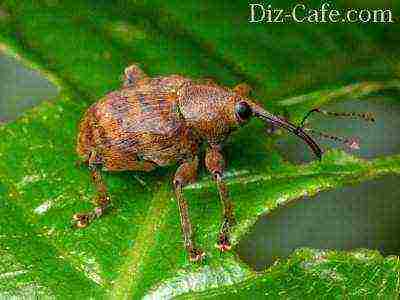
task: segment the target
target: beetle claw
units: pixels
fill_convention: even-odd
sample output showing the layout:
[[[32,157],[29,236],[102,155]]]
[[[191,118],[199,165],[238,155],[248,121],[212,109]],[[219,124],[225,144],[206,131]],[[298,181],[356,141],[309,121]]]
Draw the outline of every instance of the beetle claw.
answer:
[[[231,249],[231,245],[229,244],[217,244],[217,248],[221,251],[219,252],[225,252],[230,250]]]
[[[219,241],[216,246],[221,252],[225,252],[230,250],[231,249],[231,245],[229,239],[227,235],[223,233],[221,233],[219,239]]]
[[[190,251],[189,259],[191,262],[195,262],[200,261],[205,257],[205,252],[199,249],[192,249],[194,250]]]
[[[89,222],[89,218],[90,219],[88,214],[76,213],[78,214],[74,214],[72,218],[73,222],[77,228],[83,228],[87,226]]]

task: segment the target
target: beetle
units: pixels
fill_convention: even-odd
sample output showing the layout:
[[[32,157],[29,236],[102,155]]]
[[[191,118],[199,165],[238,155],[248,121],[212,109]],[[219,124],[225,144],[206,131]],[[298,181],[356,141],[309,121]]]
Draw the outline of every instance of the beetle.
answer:
[[[102,216],[110,205],[110,198],[101,175],[102,171],[152,171],[155,167],[179,164],[173,179],[173,185],[179,209],[184,244],[191,261],[197,261],[203,259],[204,253],[195,243],[189,215],[188,204],[183,194],[183,187],[195,181],[199,161],[198,157],[201,144],[206,143],[205,165],[216,183],[223,209],[223,217],[217,244],[221,252],[231,249],[230,233],[235,221],[232,202],[229,197],[228,190],[223,178],[225,160],[221,150],[222,143],[232,132],[245,124],[253,117],[261,119],[268,124],[285,129],[304,140],[319,159],[322,155],[322,150],[313,139],[301,126],[297,126],[283,118],[270,113],[259,104],[249,98],[250,88],[245,84],[240,84],[232,88],[222,87],[211,81],[201,82],[178,75],[161,76],[152,78],[145,74],[139,66],[134,64],[124,70],[122,87],[118,90],[111,92],[88,108],[80,122],[76,150],[81,159],[87,164],[97,190],[94,209],[90,212],[74,214],[73,220],[78,228],[86,227],[91,221]]]

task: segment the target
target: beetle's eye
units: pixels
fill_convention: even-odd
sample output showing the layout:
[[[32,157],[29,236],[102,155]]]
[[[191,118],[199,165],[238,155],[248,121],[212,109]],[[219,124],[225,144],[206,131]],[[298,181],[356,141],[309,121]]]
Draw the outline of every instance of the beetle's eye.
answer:
[[[252,114],[252,111],[249,105],[244,101],[237,103],[235,109],[235,113],[237,117],[241,121],[245,121],[249,119]]]

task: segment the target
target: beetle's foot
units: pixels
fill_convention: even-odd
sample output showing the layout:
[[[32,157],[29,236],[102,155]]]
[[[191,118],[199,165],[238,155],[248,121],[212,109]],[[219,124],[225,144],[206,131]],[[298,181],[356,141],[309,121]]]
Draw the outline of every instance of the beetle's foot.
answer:
[[[231,229],[236,223],[236,221],[233,215],[229,215],[225,217],[221,227],[219,235],[217,244],[217,248],[219,248],[221,252],[225,252],[230,250],[231,249],[230,236],[229,238]]]
[[[194,249],[190,251],[189,252],[189,260],[192,262],[197,262],[202,260],[205,256],[205,252],[204,252],[200,249]]]
[[[77,228],[85,228],[89,223],[91,219],[91,214],[87,213],[78,213],[73,215],[72,220],[74,224]]]
[[[231,249],[231,245],[228,234],[224,233],[220,233],[219,238],[217,245],[217,247],[221,252],[225,252],[230,250]]]
[[[102,216],[107,207],[108,206],[98,206],[100,207],[96,207],[89,213],[78,213],[73,215],[72,220],[76,227],[81,228],[88,226],[91,221]]]

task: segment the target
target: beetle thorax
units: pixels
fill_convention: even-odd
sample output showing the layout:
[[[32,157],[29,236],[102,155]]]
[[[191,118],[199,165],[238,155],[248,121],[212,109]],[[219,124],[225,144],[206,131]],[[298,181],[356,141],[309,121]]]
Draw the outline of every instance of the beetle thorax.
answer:
[[[236,94],[226,89],[216,86],[196,84],[190,84],[182,87],[178,93],[178,99],[180,111],[187,125],[204,139],[212,143],[218,143],[224,140],[237,125],[234,116],[234,107]]]

